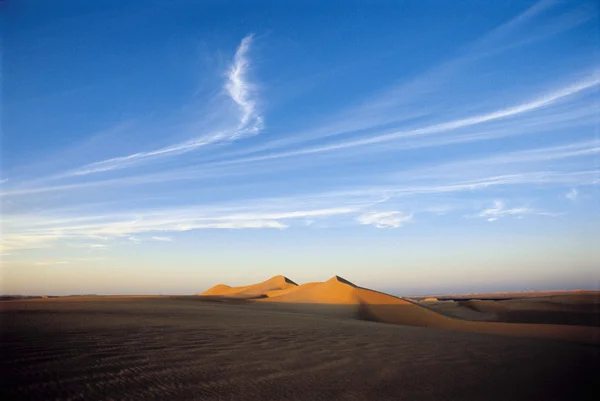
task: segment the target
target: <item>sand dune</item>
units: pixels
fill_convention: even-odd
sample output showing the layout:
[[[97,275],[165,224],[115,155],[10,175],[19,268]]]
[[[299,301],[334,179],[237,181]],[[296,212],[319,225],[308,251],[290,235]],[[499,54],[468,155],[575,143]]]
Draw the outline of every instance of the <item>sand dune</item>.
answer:
[[[261,283],[239,287],[233,287],[223,284],[219,284],[198,295],[205,296],[227,296],[254,297],[264,295],[269,292],[283,291],[297,287],[297,284],[291,280],[281,275],[277,275]]]
[[[231,287],[220,285],[213,287],[201,295],[228,297],[242,296],[259,303],[270,304],[325,305],[344,307],[344,311],[350,311],[355,318],[383,323],[473,332],[530,337],[538,337],[594,344],[600,343],[600,328],[570,325],[513,323],[483,321],[496,313],[506,311],[509,306],[493,301],[461,301],[469,309],[486,314],[486,319],[466,320],[454,315],[441,313],[433,307],[405,298],[397,297],[358,286],[343,278],[335,276],[324,282],[316,282],[298,285],[283,276],[276,276],[261,283],[244,287]]]
[[[342,305],[349,304],[359,304],[354,291],[356,286],[337,276],[336,276],[325,282],[314,282],[301,285],[291,291],[280,294],[276,294],[268,298],[262,299],[261,302],[273,302],[327,304],[338,304]]]

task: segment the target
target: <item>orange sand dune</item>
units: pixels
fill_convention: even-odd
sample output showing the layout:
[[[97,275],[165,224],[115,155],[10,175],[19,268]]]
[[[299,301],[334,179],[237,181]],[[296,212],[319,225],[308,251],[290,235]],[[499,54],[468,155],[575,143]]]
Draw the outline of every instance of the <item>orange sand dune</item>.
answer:
[[[230,297],[235,296],[245,296],[254,297],[266,294],[266,292],[288,290],[297,287],[297,284],[291,280],[281,275],[278,275],[260,283],[252,285],[239,287],[231,287],[224,284],[219,284],[211,288],[200,294],[203,296],[226,296]]]
[[[594,344],[600,343],[600,328],[596,327],[543,324],[487,322],[463,320],[443,315],[423,304],[357,286],[341,277],[335,276],[327,281],[310,283],[299,286],[283,276],[276,276],[264,282],[244,287],[230,287],[223,285],[215,286],[201,294],[226,297],[239,296],[255,297],[259,295],[263,298],[253,300],[260,303],[303,304],[323,304],[356,307],[354,316],[360,319],[392,324],[437,328],[462,331],[518,336],[547,338]],[[488,301],[477,301],[476,305],[480,307],[484,305],[489,308],[504,307],[494,304],[487,305]]]
[[[354,293],[355,287],[352,283],[346,284],[344,279],[335,276],[326,282],[316,282],[304,284],[299,286],[295,289],[281,294],[275,294],[269,298],[261,299],[264,302],[308,303],[313,304],[359,304]]]

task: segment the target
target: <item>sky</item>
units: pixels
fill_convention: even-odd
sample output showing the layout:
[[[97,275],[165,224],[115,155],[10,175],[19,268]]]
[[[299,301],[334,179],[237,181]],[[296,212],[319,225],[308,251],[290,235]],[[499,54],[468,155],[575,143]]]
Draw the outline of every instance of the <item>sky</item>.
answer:
[[[2,77],[0,155],[0,294],[194,294],[218,283],[243,286],[281,273],[297,282],[323,281],[337,274],[359,285],[399,295],[555,289],[595,289],[600,283],[600,121],[600,11],[597,1],[338,1],[334,2],[164,1],[2,1]]]

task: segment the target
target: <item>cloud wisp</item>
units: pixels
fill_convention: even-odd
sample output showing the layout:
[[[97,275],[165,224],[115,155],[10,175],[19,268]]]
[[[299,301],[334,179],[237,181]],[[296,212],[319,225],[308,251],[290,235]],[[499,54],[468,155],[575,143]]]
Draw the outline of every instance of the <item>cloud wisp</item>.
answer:
[[[364,225],[372,225],[378,228],[396,228],[400,227],[406,223],[412,221],[412,214],[405,214],[399,211],[387,211],[385,212],[372,212],[360,215],[355,219],[359,222]]]
[[[568,199],[572,201],[574,201],[578,199],[579,193],[577,189],[575,188],[573,188],[564,196]]]
[[[229,95],[239,107],[241,111],[238,128],[237,132],[233,135],[231,139],[236,139],[242,136],[259,132],[263,126],[263,118],[257,111],[256,99],[254,98],[255,86],[248,78],[249,61],[248,54],[253,38],[253,34],[244,38],[236,52],[233,63],[230,68],[227,74],[227,82],[225,87]]]
[[[442,66],[400,82],[378,82],[373,96],[356,95],[357,101],[331,97],[331,103],[302,121],[303,105],[295,104],[274,118],[282,129],[258,135],[264,128],[263,104],[258,85],[251,79],[254,36],[243,38],[221,76],[217,98],[209,98],[206,122],[195,112],[192,125],[200,128],[191,135],[165,131],[160,143],[149,141],[133,149],[141,151],[86,164],[48,179],[25,182],[11,180],[0,193],[10,212],[2,215],[1,251],[61,247],[80,248],[93,255],[104,255],[121,246],[142,247],[155,243],[179,241],[179,233],[197,230],[281,230],[297,226],[309,228],[349,224],[389,229],[416,225],[446,213],[444,220],[466,217],[491,221],[535,215],[558,215],[523,206],[514,206],[510,194],[552,188],[555,201],[577,200],[579,187],[598,184],[598,166],[589,160],[600,153],[600,146],[590,131],[600,110],[597,102],[588,102],[600,85],[600,69],[575,67],[561,79],[554,70],[499,84],[484,85],[488,93],[479,93],[477,79],[488,73],[504,73],[500,64],[478,69],[476,62],[538,39],[528,35],[506,43],[553,7],[555,3],[543,0],[457,52],[459,56],[442,61]],[[559,23],[560,31],[578,23],[576,15]],[[478,207],[464,206],[466,199],[477,198]],[[484,209],[479,202],[502,198]],[[467,77],[472,66],[475,73],[471,87]],[[149,201],[149,194],[161,193],[162,199]],[[468,210],[469,215],[450,215],[457,210]],[[113,203],[92,208],[90,202]],[[456,200],[449,209],[443,201]],[[65,204],[80,208],[64,211]],[[356,93],[348,86],[348,99]]]
[[[58,175],[53,178],[62,178],[92,174],[130,167],[149,160],[164,157],[180,155],[208,145],[236,140],[246,136],[258,133],[263,127],[263,118],[258,112],[256,103],[254,85],[248,78],[248,71],[250,64],[248,56],[253,36],[249,35],[242,40],[235,54],[233,62],[226,75],[227,80],[224,85],[225,91],[231,99],[240,109],[240,115],[236,118],[238,122],[233,129],[209,133],[190,140],[150,151],[141,152],[91,163],[71,171]]]
[[[263,155],[244,157],[231,160],[224,163],[244,163],[260,161],[338,151],[351,148],[362,147],[399,140],[404,140],[415,137],[422,137],[432,135],[439,135],[493,122],[516,117],[530,113],[558,103],[571,97],[579,95],[586,91],[598,86],[600,82],[600,75],[596,70],[590,78],[578,81],[540,96],[529,101],[523,102],[510,107],[498,109],[490,112],[411,129],[371,135],[356,139],[335,142],[326,144],[276,152]]]
[[[514,216],[521,217],[525,215],[533,213],[532,209],[526,207],[510,208],[506,208],[504,202],[500,200],[495,200],[493,207],[485,209],[480,212],[478,216],[485,219],[489,222],[493,222],[503,217],[510,216]]]
[[[163,236],[155,236],[151,237],[152,240],[162,242],[172,242],[175,240],[171,237]]]
[[[351,206],[289,210],[265,209],[256,208],[241,212],[234,208],[212,209],[209,207],[196,206],[152,211],[152,210],[100,216],[93,215],[72,217],[66,216],[60,218],[39,216],[33,219],[15,217],[5,222],[7,229],[0,242],[0,251],[5,252],[16,249],[33,249],[50,247],[63,240],[73,241],[84,241],[94,238],[102,237],[108,240],[125,239],[131,243],[139,243],[143,241],[137,234],[173,233],[193,230],[208,229],[281,229],[289,227],[289,221],[298,221],[308,219],[319,219],[353,212],[355,208]],[[107,249],[107,244],[94,244],[83,242],[82,247],[90,249]],[[152,235],[149,239],[153,241],[173,241],[174,237],[162,235]]]
[[[536,27],[532,22],[557,4],[552,0],[542,0],[485,34],[463,49],[463,54],[423,73],[405,83],[395,84],[371,96],[357,105],[336,113],[325,124],[292,134],[287,134],[253,147],[232,152],[232,156],[240,156],[283,148],[300,146],[304,143],[358,132],[362,130],[381,128],[387,124],[396,123],[426,115],[431,115],[435,112],[427,108],[418,107],[407,110],[416,100],[440,90],[442,84],[458,74],[469,64],[484,56],[497,55],[506,50],[538,41],[583,23],[586,19],[574,21],[555,21],[554,28],[538,34],[535,38],[514,41],[507,44],[501,44],[525,26],[531,29]],[[583,8],[580,12],[586,12],[590,19],[590,11]]]
[[[195,205],[169,208],[125,210],[119,213],[92,214],[82,210],[76,215],[47,214],[43,215],[6,215],[2,217],[3,234],[0,249],[3,253],[15,250],[53,247],[63,241],[74,243],[80,242],[91,249],[105,249],[108,245],[95,243],[91,245],[90,240],[124,240],[128,243],[141,243],[146,233],[150,240],[161,241],[157,238],[175,237],[161,234],[210,229],[281,229],[327,219],[343,218],[382,228],[400,227],[412,220],[413,214],[406,214],[390,208],[408,197],[430,197],[434,201],[437,195],[466,192],[481,191],[495,187],[506,187],[530,185],[543,186],[579,186],[594,183],[598,175],[598,170],[566,172],[545,171],[499,175],[452,182],[429,178],[427,184],[412,185],[408,182],[394,185],[382,185],[336,191],[276,198],[248,199],[240,203]],[[493,219],[509,215],[524,215],[531,211],[526,208],[505,208],[503,203],[499,202],[493,207],[480,212],[479,217]],[[375,205],[379,208],[389,206],[388,210],[372,211]],[[424,177],[416,177],[419,181]]]

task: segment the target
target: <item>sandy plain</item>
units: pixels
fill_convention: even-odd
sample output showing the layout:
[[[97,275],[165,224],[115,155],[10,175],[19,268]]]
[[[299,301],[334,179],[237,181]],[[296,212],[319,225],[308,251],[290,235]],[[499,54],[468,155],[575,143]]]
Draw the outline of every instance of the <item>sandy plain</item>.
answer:
[[[260,285],[227,294],[180,297],[78,297],[7,301],[0,303],[2,399],[93,399],[300,400],[564,400],[595,399],[600,390],[597,380],[600,358],[597,340],[598,327],[592,317],[584,318],[586,324],[546,324],[548,308],[542,301],[511,301],[523,309],[522,302],[534,302],[527,310],[538,308],[544,312],[536,324],[524,324],[543,333],[559,331],[560,335],[541,335],[478,329],[479,325],[512,325],[490,318],[511,306],[471,305],[435,306],[436,302],[416,303],[399,298],[391,306],[387,295],[360,288],[334,278],[325,282],[306,285],[299,294],[297,285]],[[561,301],[571,309],[597,317],[597,296],[590,296],[587,302],[576,298]],[[457,318],[455,308],[485,315],[488,320]],[[271,297],[262,296],[271,291]]]

